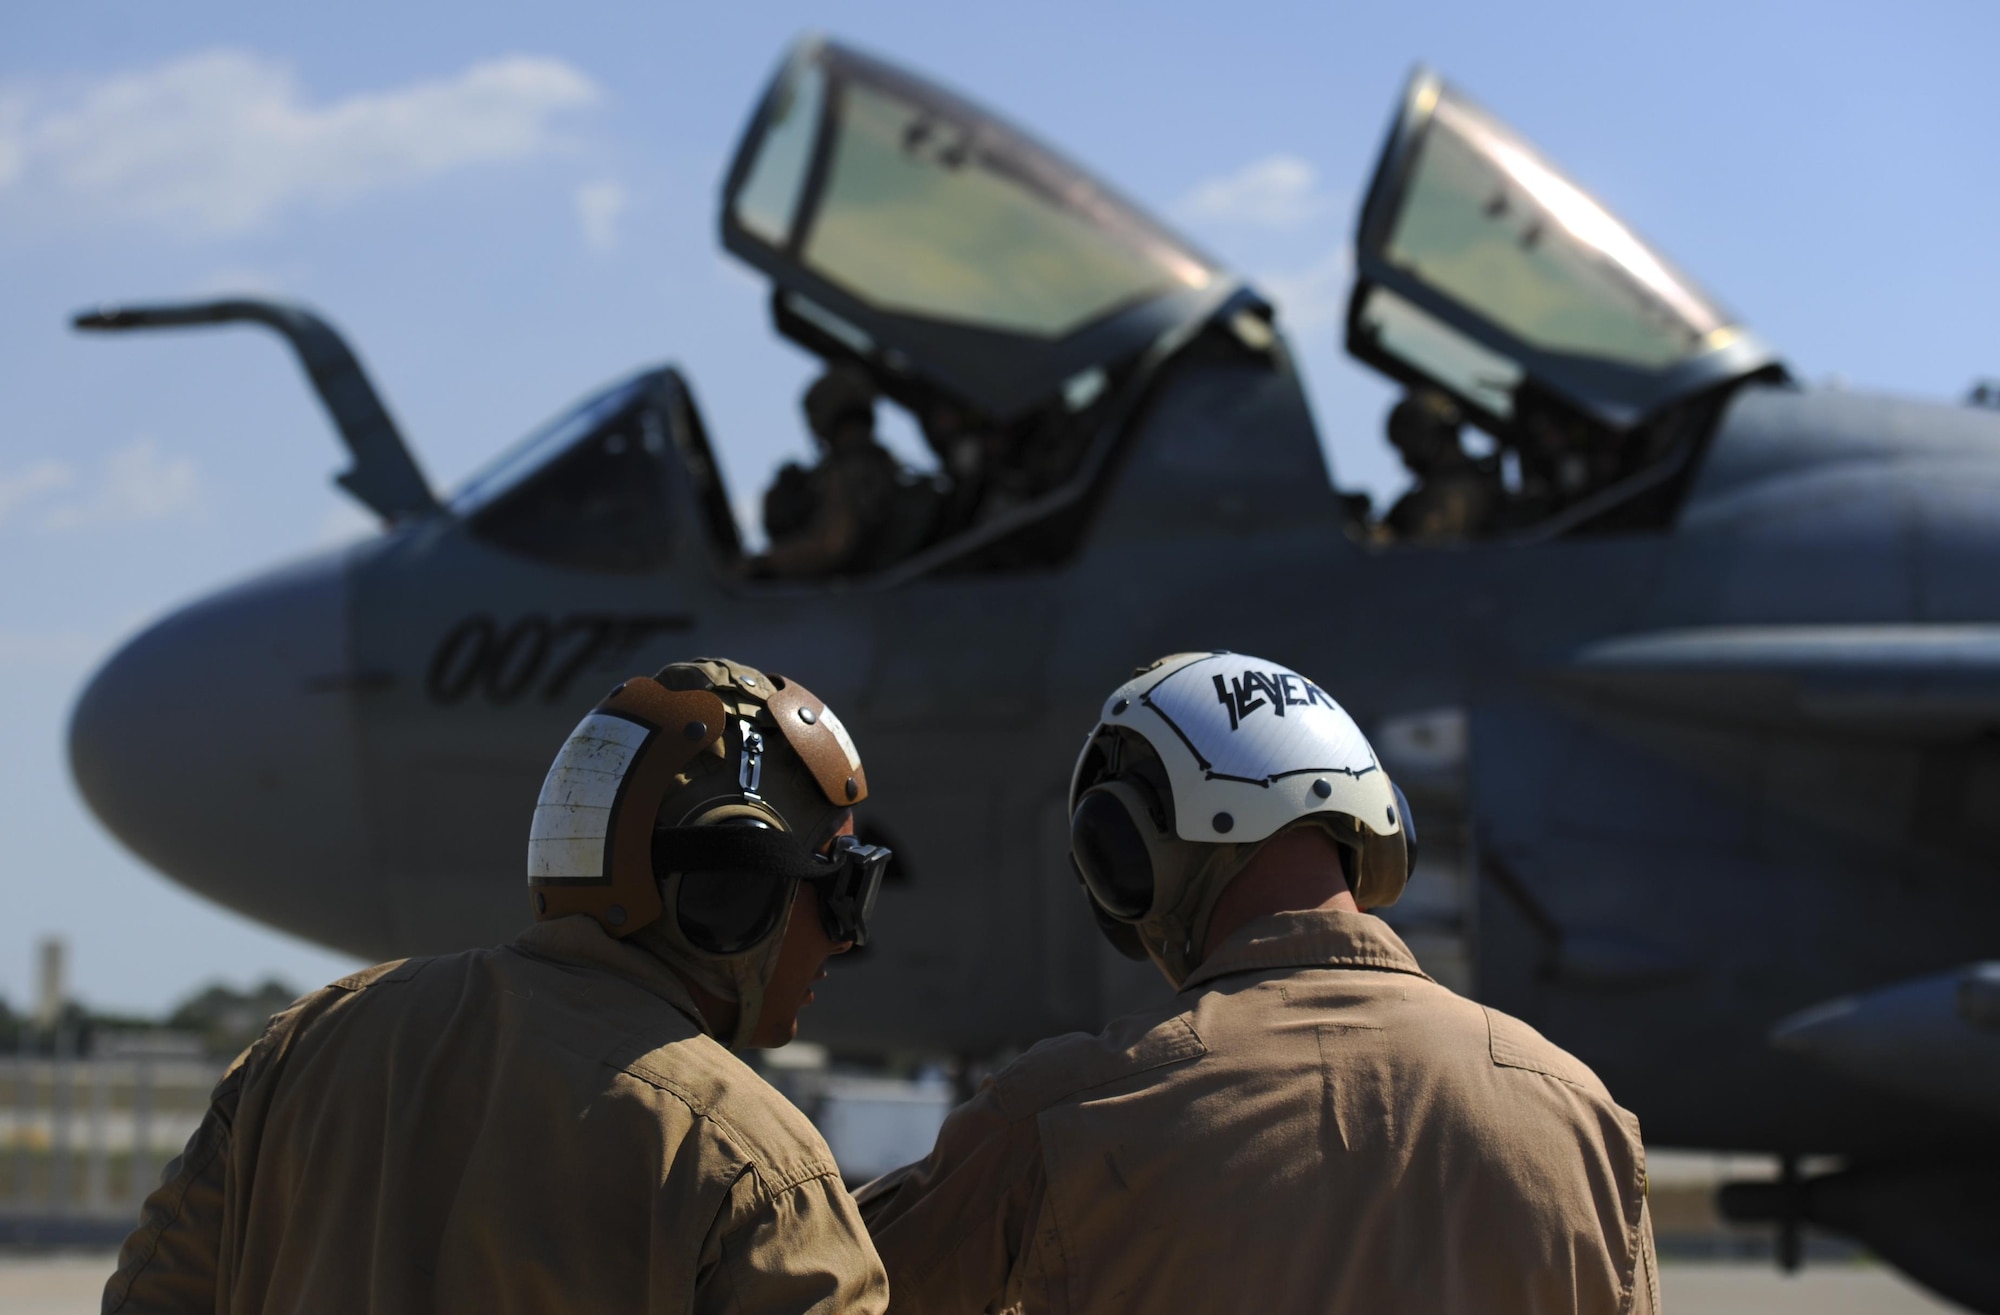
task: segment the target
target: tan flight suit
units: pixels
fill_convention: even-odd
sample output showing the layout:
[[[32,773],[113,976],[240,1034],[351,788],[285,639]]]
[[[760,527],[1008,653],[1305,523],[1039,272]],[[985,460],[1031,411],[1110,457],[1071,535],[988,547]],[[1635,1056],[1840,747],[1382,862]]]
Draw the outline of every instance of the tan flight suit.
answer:
[[[508,947],[372,967],[309,996],[280,1016],[222,1078],[205,1121],[147,1203],[105,1292],[103,1311],[300,1312],[881,1312],[887,1301],[883,1272],[823,1140],[794,1107],[690,1020],[699,1016],[681,983],[657,957],[608,937],[590,917],[574,916],[535,925]]]
[[[1100,1035],[1063,1035],[1035,1046],[947,1119],[931,1156],[866,1185],[857,1195],[902,1311],[1459,1313],[1657,1311],[1658,1296],[1639,1127],[1585,1067],[1520,1022],[1458,997],[1429,979],[1387,925],[1368,914],[1318,911],[1279,914],[1249,923],[1202,962],[1173,1002],[1115,1022]]]

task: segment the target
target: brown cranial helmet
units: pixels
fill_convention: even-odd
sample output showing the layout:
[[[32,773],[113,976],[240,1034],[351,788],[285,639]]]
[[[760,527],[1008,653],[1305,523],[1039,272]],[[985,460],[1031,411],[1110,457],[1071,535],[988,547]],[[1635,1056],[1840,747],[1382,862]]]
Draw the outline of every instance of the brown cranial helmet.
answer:
[[[725,659],[697,659],[623,682],[583,718],[558,753],[537,802],[529,842],[527,884],[538,921],[584,912],[617,938],[643,933],[646,947],[668,957],[712,992],[740,1005],[739,1043],[754,1024],[799,879],[821,882],[821,905],[830,936],[859,943],[886,853],[842,838],[828,857],[820,853],[867,794],[865,771],[840,719],[800,684]]]

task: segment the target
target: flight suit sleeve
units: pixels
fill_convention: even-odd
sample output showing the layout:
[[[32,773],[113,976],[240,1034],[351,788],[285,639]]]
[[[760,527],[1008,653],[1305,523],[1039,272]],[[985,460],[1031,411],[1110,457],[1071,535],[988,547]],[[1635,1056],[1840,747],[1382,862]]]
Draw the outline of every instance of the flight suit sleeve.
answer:
[[[991,1080],[946,1119],[931,1155],[864,1185],[855,1196],[887,1271],[895,1307],[899,1311],[985,1311],[1015,1302],[1034,1281],[1022,1262],[1038,1223],[1047,1183],[1035,1117],[1008,1117]]]
[[[206,1115],[180,1155],[165,1167],[160,1185],[143,1203],[139,1225],[120,1247],[117,1269],[105,1287],[101,1308],[105,1315],[152,1315],[156,1312],[213,1312],[217,1307],[218,1267],[224,1223],[224,1189],[232,1146],[232,1137],[248,1051],[227,1070],[213,1092]]]
[[[693,1307],[697,1315],[850,1315],[879,1315],[887,1309],[889,1285],[853,1201],[841,1183],[830,1175],[811,1178],[769,1195],[751,1174],[745,1174],[733,1188],[729,1225],[707,1247]]]

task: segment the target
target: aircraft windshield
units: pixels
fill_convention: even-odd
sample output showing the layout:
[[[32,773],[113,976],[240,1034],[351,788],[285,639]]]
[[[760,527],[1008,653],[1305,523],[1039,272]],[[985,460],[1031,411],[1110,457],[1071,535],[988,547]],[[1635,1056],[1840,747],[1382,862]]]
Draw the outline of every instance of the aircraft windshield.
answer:
[[[462,484],[451,498],[451,508],[462,517],[471,515],[546,466],[633,401],[649,385],[651,374],[642,374],[616,384],[587,399],[528,435]]]
[[[1021,145],[987,125],[965,124],[865,83],[847,84],[827,182],[803,248],[809,267],[885,309],[971,323],[1023,334],[1059,337],[1126,304],[1182,286],[1201,287],[1208,279],[1207,268],[1169,247],[1145,241],[1118,211],[1088,194],[1073,197],[1047,187],[1020,163]]]
[[[1076,168],[998,120],[951,95],[854,54],[823,45],[806,47],[775,85],[728,202],[738,229],[804,265],[810,272],[880,310],[1019,335],[1057,339],[1133,304],[1168,293],[1204,288],[1216,276],[1207,263]]]
[[[1386,259],[1538,349],[1656,371],[1713,347],[1731,321],[1711,300],[1511,131],[1447,89],[1438,88],[1430,123],[1418,147],[1387,242]]]
[[[593,572],[644,573],[665,565],[672,553],[671,522],[665,466],[669,444],[666,423],[650,400],[660,375],[651,371],[602,392],[536,433],[463,488],[452,504],[476,536],[498,547],[559,567]]]

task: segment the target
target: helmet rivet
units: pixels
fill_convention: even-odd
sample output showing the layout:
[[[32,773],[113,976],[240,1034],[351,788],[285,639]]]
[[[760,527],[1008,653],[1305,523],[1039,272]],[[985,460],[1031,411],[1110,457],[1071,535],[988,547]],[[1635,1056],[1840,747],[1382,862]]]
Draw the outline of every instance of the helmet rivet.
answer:
[[[799,719],[807,725],[816,724],[817,716],[813,709],[801,706],[797,713]]]
[[[536,909],[538,914],[546,914],[547,908],[546,893],[538,891],[535,895],[535,901]]]
[[[845,782],[845,790],[846,798],[851,802],[858,796],[859,788],[857,781],[852,777],[848,777]]]
[[[1227,812],[1217,812],[1212,821],[1213,829],[1219,833],[1227,833],[1233,828],[1234,822],[1232,815]]]
[[[1130,705],[1129,700],[1124,698],[1120,698],[1114,704],[1111,709],[1112,715],[1120,715],[1128,709]]]
[[[741,683],[747,687],[756,687],[758,683],[755,678],[746,674],[741,677]]]
[[[1391,807],[1387,809],[1387,821],[1390,826],[1395,826],[1397,822],[1396,810]]]
[[[1311,788],[1314,795],[1323,800],[1329,798],[1332,792],[1331,783],[1323,779],[1314,781]]]
[[[622,905],[612,904],[605,911],[605,921],[612,927],[622,927],[627,919],[627,914]]]
[[[707,728],[704,722],[696,720],[688,722],[683,731],[684,738],[691,741],[698,741],[707,736]]]

